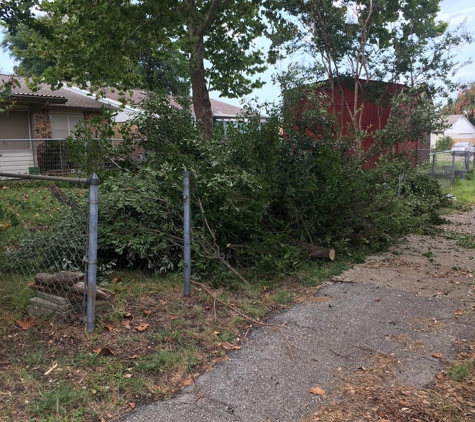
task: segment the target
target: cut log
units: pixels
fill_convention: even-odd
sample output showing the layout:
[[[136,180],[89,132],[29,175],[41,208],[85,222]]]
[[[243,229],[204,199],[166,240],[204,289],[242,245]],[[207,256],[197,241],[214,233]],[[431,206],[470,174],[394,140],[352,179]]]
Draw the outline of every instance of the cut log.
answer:
[[[63,290],[59,289],[59,291],[56,286],[38,285],[40,284],[28,283],[30,288],[35,290],[53,295],[71,299],[79,302],[83,300],[83,296],[77,293]],[[69,291],[69,286],[68,289]]]
[[[309,252],[309,257],[311,260],[322,259],[328,259],[332,261],[336,260],[335,259],[335,251],[333,248],[329,248],[317,247],[315,246],[313,250]]]
[[[84,279],[84,274],[82,273],[70,272],[64,271],[51,275],[52,274],[41,273],[37,274],[34,279],[35,283],[39,285],[44,285],[57,288],[63,286],[71,286]]]
[[[114,299],[115,295],[112,291],[96,286],[96,299],[100,300],[109,301]],[[85,292],[85,286],[84,282],[79,282],[72,286],[71,289],[72,291],[77,293],[84,294]]]
[[[305,249],[309,252],[309,260],[324,259],[328,259],[334,262],[335,258],[335,250],[332,248],[326,248],[303,242],[299,242],[298,245]]]

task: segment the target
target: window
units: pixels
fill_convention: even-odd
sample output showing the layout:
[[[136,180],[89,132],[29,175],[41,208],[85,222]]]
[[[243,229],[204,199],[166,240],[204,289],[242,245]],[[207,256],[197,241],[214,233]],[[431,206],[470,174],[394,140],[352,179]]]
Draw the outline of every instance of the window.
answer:
[[[61,115],[51,114],[51,122],[52,138],[57,138],[62,139],[74,134],[75,126],[80,122],[84,120],[84,115]]]

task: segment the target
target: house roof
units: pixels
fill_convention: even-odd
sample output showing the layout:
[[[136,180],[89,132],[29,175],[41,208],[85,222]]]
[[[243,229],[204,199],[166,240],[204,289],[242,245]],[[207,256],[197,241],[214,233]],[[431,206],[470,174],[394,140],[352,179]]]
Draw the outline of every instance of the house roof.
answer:
[[[446,119],[447,123],[451,125],[455,124],[459,119],[465,117],[462,115],[448,115]]]
[[[125,94],[121,94],[116,90],[107,90],[105,94],[105,98],[115,101],[120,102],[121,99],[125,99],[128,104],[132,102],[139,106],[141,102],[147,98],[147,92],[141,89],[134,89],[132,90],[128,90]],[[235,116],[243,113],[244,109],[229,104],[218,100],[210,99],[213,116],[220,115],[230,115]],[[176,107],[180,107],[178,103],[171,98],[170,99],[170,104]],[[194,114],[193,105],[191,112]]]
[[[26,79],[15,75],[15,78],[20,84],[19,88],[16,84],[12,84],[11,87],[14,99],[18,102],[25,102],[29,103],[40,102],[48,102],[51,108],[58,107],[77,108],[87,110],[99,110],[102,108],[103,104],[93,98],[79,94],[65,88],[60,88],[56,90],[52,90],[50,86],[43,84],[39,86],[37,90],[29,89],[26,83]],[[7,83],[11,76],[9,75],[0,74],[0,81]]]

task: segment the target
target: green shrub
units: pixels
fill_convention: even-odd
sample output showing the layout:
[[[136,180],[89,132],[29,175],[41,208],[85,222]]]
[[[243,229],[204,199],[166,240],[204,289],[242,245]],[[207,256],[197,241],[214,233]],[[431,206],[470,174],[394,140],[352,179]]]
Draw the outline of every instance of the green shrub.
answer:
[[[292,271],[305,261],[306,253],[296,246],[302,241],[318,245],[335,247],[338,253],[354,254],[350,248],[356,247],[361,255],[361,245],[374,250],[385,246],[393,239],[412,230],[420,230],[436,221],[437,210],[443,200],[439,187],[421,171],[414,168],[410,157],[381,154],[406,136],[416,137],[426,126],[421,125],[408,128],[399,135],[396,120],[378,134],[374,149],[353,152],[354,138],[339,136],[337,124],[326,111],[319,98],[310,98],[314,108],[305,107],[296,120],[288,103],[285,114],[275,110],[266,123],[261,124],[257,113],[250,110],[237,125],[217,128],[212,139],[204,139],[193,123],[186,104],[180,109],[169,106],[167,97],[153,96],[143,105],[145,112],[123,130],[127,145],[139,144],[145,153],[142,161],[133,161],[133,154],[122,155],[120,171],[110,173],[104,178],[100,191],[99,253],[103,259],[116,261],[119,266],[135,266],[161,272],[176,271],[182,264],[183,225],[182,214],[182,187],[184,170],[192,172],[192,202],[193,266],[195,275],[213,270],[224,263],[257,270]]]

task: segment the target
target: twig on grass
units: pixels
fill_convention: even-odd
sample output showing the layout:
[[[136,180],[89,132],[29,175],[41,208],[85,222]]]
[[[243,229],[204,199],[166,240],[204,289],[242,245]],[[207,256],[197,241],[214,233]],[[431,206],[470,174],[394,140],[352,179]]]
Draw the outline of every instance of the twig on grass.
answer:
[[[282,331],[280,326],[276,324],[271,324],[262,322],[255,319],[245,314],[233,306],[221,300],[214,295],[206,286],[201,283],[192,280],[192,283],[198,286],[203,289],[206,293],[212,297],[214,301],[214,303],[218,302],[225,306],[245,319],[257,325],[270,327],[277,330],[282,336],[286,342],[288,347],[289,353],[293,360],[294,356],[292,352],[291,345],[289,341]]]

